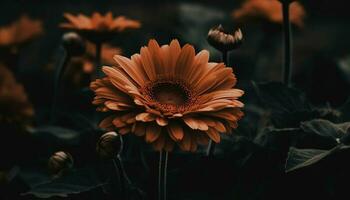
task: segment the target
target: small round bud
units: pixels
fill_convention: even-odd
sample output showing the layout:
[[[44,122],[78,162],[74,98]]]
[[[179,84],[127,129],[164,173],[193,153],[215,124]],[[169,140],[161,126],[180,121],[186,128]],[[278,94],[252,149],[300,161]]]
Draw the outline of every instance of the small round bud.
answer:
[[[73,167],[73,158],[69,153],[61,151],[58,151],[51,156],[48,162],[48,167],[51,173],[55,175],[60,174],[60,173]]]
[[[122,151],[122,138],[115,132],[107,132],[101,136],[97,144],[96,150],[99,155],[103,158],[112,158]]]
[[[67,52],[70,56],[79,56],[84,54],[86,50],[86,47],[85,42],[77,33],[73,32],[68,32],[63,35],[62,40],[63,45]]]
[[[242,43],[243,39],[243,35],[240,29],[237,30],[233,33],[226,33],[222,25],[213,28],[209,30],[207,40],[209,44],[215,48],[220,51],[230,51],[239,47]]]

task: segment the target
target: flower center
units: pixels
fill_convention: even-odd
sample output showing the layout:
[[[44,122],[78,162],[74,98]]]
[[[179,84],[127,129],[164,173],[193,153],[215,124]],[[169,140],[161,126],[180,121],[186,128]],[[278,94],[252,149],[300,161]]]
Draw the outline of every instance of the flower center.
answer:
[[[186,103],[189,99],[189,91],[182,85],[177,83],[161,82],[160,83],[156,83],[152,88],[151,90],[152,96],[155,100],[162,104],[169,105],[182,105]]]
[[[196,100],[196,97],[191,90],[191,88],[186,85],[183,81],[179,80],[169,79],[164,80],[159,80],[148,84],[140,91],[146,96],[144,96],[148,103],[147,103],[149,107],[159,111],[166,115],[173,113],[181,113],[192,108],[195,104]]]

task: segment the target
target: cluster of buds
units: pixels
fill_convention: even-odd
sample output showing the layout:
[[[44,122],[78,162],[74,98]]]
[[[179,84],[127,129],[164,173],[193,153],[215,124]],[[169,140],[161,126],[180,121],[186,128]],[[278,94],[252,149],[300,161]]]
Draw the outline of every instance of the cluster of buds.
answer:
[[[97,144],[96,149],[96,150],[100,157],[107,159],[109,159],[113,158],[121,152],[123,144],[122,138],[115,132],[107,132],[101,136]]]
[[[62,151],[58,151],[51,156],[48,162],[48,167],[50,171],[53,175],[59,175],[63,173],[63,172],[72,168],[73,166],[73,158],[69,153]]]
[[[209,44],[218,50],[222,52],[227,52],[235,49],[239,47],[242,43],[243,39],[243,35],[240,29],[237,30],[232,33],[227,33],[222,26],[223,25],[219,25],[219,26],[212,28],[209,30],[207,40]]]

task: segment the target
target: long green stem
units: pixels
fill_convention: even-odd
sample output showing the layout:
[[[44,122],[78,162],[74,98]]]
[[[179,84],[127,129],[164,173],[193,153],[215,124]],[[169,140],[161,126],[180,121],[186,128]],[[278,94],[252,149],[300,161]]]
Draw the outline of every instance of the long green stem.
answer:
[[[168,152],[166,151],[160,151],[159,161],[158,182],[158,200],[166,200],[167,198],[167,174],[168,156]]]
[[[291,25],[289,17],[289,7],[290,3],[286,1],[282,1],[283,19],[284,39],[284,59],[283,78],[283,82],[288,86],[292,85],[291,84],[292,72],[292,40]]]
[[[98,42],[94,45],[96,45],[96,49],[95,62],[95,77],[93,78],[100,78],[101,74],[102,74],[101,67],[101,57],[102,43],[100,42]]]
[[[124,198],[125,200],[125,185],[122,174],[121,170],[122,171],[119,160],[117,159],[113,159],[113,163],[116,173],[116,174],[118,178],[118,183],[120,187],[119,190],[120,188],[120,194],[123,200]]]
[[[50,121],[53,122],[55,117],[54,117],[56,113],[58,105],[59,98],[61,86],[61,80],[62,78],[67,65],[70,59],[70,56],[64,48],[63,50],[63,54],[58,65],[55,70],[54,85],[54,90],[52,106],[51,110]]]

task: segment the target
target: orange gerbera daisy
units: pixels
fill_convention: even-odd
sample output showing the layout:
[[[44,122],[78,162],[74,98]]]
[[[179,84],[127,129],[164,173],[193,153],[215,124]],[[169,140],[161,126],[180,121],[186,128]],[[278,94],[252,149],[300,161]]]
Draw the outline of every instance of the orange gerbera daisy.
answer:
[[[22,127],[26,126],[33,116],[34,115],[34,111],[32,106],[28,100],[27,96],[22,85],[17,82],[14,77],[12,73],[4,66],[0,65],[0,127],[11,125],[15,125],[17,127]]]
[[[38,20],[33,20],[28,17],[29,16],[24,15],[19,18],[19,20],[14,22],[8,26],[0,27],[0,46],[4,46],[6,47],[18,45],[22,43],[26,42],[33,38],[42,34],[43,32],[42,22]]]
[[[151,143],[156,150],[162,150],[171,151],[176,142],[183,151],[195,151],[198,144],[206,145],[211,138],[216,143],[220,142],[220,133],[231,133],[232,129],[237,127],[237,122],[243,115],[241,109],[244,104],[237,100],[245,92],[234,88],[236,80],[231,68],[227,68],[223,63],[216,63],[208,62],[210,52],[203,50],[196,55],[193,46],[188,44],[182,47],[176,39],[168,45],[159,46],[155,40],[150,40],[147,47],[142,47],[139,54],[134,54],[130,59],[118,55],[114,57],[117,67],[103,67],[103,72],[108,76],[90,83],[96,95],[92,103],[98,106],[97,111],[111,111],[111,115],[106,118],[100,123],[100,127],[109,130],[117,129],[120,134],[132,133],[138,136],[145,136],[146,142]]]
[[[235,20],[243,22],[243,21],[260,19],[267,20],[270,22],[282,24],[283,20],[282,10],[282,6],[280,2],[276,0],[246,0],[241,7],[237,10],[233,11],[232,15]],[[304,25],[305,11],[303,7],[300,3],[296,2],[292,2],[290,5],[290,19],[291,23],[299,27],[301,27]]]
[[[128,19],[124,16],[119,16],[115,18],[111,12],[106,13],[104,16],[97,12],[94,12],[91,17],[81,14],[75,16],[69,13],[65,13],[64,16],[68,21],[68,23],[61,23],[60,27],[71,30],[79,32],[89,39],[95,42],[94,40],[106,40],[110,38],[113,34],[124,31],[128,29],[137,29],[141,27],[141,23],[139,21],[135,20]]]

